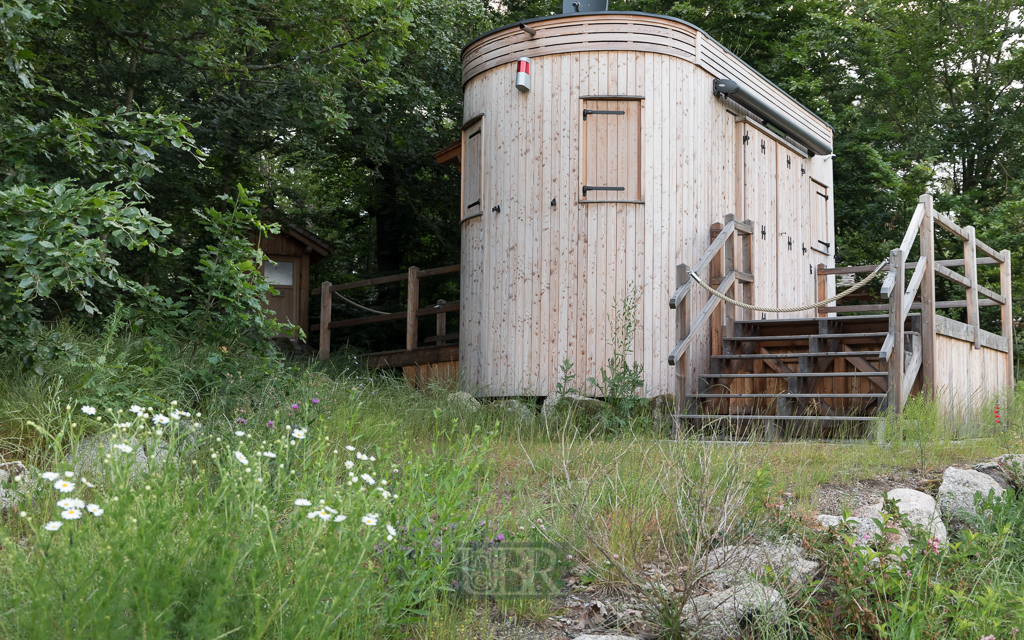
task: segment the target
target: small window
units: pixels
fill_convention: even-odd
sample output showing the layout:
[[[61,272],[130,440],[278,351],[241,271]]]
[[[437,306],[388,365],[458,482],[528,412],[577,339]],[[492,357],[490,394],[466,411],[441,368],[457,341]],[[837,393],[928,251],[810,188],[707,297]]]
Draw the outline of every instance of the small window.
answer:
[[[596,98],[585,98],[581,101],[580,132],[580,148],[582,152],[580,160],[580,202],[642,202],[641,137],[641,100],[615,97]]]
[[[463,164],[462,175],[463,181],[462,220],[482,214],[483,208],[482,200],[483,186],[483,115],[471,119],[463,129]]]
[[[287,261],[279,261],[275,263],[268,260],[264,264],[264,277],[267,282],[274,285],[289,286],[293,286],[293,273],[294,263]]]

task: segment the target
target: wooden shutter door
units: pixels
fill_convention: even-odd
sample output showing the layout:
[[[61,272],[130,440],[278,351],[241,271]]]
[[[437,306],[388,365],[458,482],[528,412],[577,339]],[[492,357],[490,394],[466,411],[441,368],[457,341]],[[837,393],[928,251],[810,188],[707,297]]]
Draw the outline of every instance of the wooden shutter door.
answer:
[[[483,129],[484,121],[482,115],[469,122],[463,129],[463,160],[462,219],[480,215],[483,211],[482,197],[483,189]]]
[[[814,301],[806,297],[809,290],[808,283],[814,281],[814,276],[808,273],[808,264],[805,253],[807,243],[806,214],[802,215],[803,190],[801,184],[799,157],[795,157],[792,151],[781,145],[777,147],[778,233],[777,239],[778,263],[778,307],[789,308],[803,305]],[[784,317],[804,317],[809,313],[798,313],[784,314]]]
[[[642,202],[640,151],[640,119],[641,104],[640,100],[583,99],[580,118],[580,172],[581,180],[579,196],[581,202]]]

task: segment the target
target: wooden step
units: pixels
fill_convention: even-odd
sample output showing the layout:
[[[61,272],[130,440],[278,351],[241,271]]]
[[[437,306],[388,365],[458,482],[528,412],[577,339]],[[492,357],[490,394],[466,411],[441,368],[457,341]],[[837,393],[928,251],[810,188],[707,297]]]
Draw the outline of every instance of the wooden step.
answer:
[[[885,398],[887,394],[883,393],[859,393],[855,394],[835,393],[752,393],[724,394],[703,393],[699,394],[687,395],[687,398],[702,399],[766,399],[789,398],[840,399],[876,399]]]
[[[886,332],[870,332],[868,333],[815,334],[797,335],[761,336],[743,336],[723,337],[722,341],[747,342],[760,342],[791,341],[806,340],[810,338],[827,339],[881,338],[883,339],[889,334]]]
[[[710,379],[738,379],[751,378],[768,379],[807,378],[831,378],[835,377],[848,378],[861,378],[884,377],[888,375],[888,371],[881,371],[868,373],[856,371],[858,372],[835,372],[813,373],[748,373],[726,374],[702,374],[698,375],[699,378]]]
[[[793,325],[811,325],[816,326],[819,321],[839,322],[843,324],[855,324],[867,322],[874,322],[883,321],[888,322],[888,314],[877,314],[875,315],[849,316],[839,317],[803,318],[775,319],[766,319],[736,320],[735,325],[762,326],[774,326],[790,324]],[[908,317],[918,316],[921,314],[908,314]]]
[[[742,354],[711,356],[712,359],[719,360],[733,360],[794,359],[801,357],[813,357],[817,358],[828,357],[852,357],[879,358],[879,350],[871,351],[822,352],[775,353],[749,354]]]
[[[749,414],[672,414],[672,418],[699,420],[711,420],[750,421],[754,420],[773,421],[804,421],[839,422],[851,421],[864,422],[879,420],[880,416],[847,416],[843,415],[827,416],[808,416],[804,415],[792,416]]]

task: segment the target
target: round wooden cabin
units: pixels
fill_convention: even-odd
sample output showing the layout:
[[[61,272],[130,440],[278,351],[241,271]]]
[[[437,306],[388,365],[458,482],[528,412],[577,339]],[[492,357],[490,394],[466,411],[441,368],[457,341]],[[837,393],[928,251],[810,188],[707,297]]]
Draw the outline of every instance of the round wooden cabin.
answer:
[[[552,16],[501,27],[470,42],[462,54],[464,94],[460,370],[465,387],[480,396],[547,395],[554,393],[564,359],[570,360],[577,387],[598,396],[585,382],[609,363],[615,329],[613,306],[634,286],[639,295],[632,359],[643,364],[646,396],[674,393],[675,375],[667,356],[677,341],[676,314],[668,302],[677,285],[677,264],[695,265],[712,242],[712,225],[733,214],[737,221],[752,221],[753,302],[765,306],[806,304],[817,299],[816,265],[835,266],[830,126],[695,26],[669,17],[632,13],[606,12]],[[714,341],[708,326],[687,362],[692,374],[705,369]],[[698,312],[708,295],[698,290],[692,313]]]

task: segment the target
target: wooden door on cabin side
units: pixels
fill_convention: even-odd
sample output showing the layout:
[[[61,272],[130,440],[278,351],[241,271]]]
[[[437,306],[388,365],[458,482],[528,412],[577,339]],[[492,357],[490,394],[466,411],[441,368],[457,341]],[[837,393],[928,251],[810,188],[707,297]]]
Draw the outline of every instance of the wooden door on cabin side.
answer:
[[[268,256],[268,260],[264,262],[261,268],[264,276],[276,293],[269,294],[265,307],[274,312],[276,321],[283,324],[290,324],[302,326],[302,320],[300,316],[299,293],[303,271],[303,256]]]
[[[778,144],[776,157],[778,204],[777,214],[778,294],[778,307],[783,308],[793,308],[811,303],[809,283],[813,283],[815,277],[809,272],[808,243],[809,232],[804,193],[805,178],[800,175],[801,159],[791,149]],[[810,315],[810,311],[784,313],[781,317],[805,317]]]
[[[812,262],[815,266],[820,263],[828,267],[833,266],[834,250],[834,238],[828,223],[828,207],[830,195],[829,187],[811,178],[807,191],[809,215],[809,243]]]
[[[754,304],[767,307],[776,307],[778,302],[777,287],[778,264],[777,191],[777,143],[766,134],[742,122],[739,127],[740,144],[742,149],[742,197],[743,217],[754,223],[753,254]],[[764,317],[770,319],[778,317],[773,313],[765,313]],[[760,318],[761,314],[755,314],[755,318]]]

